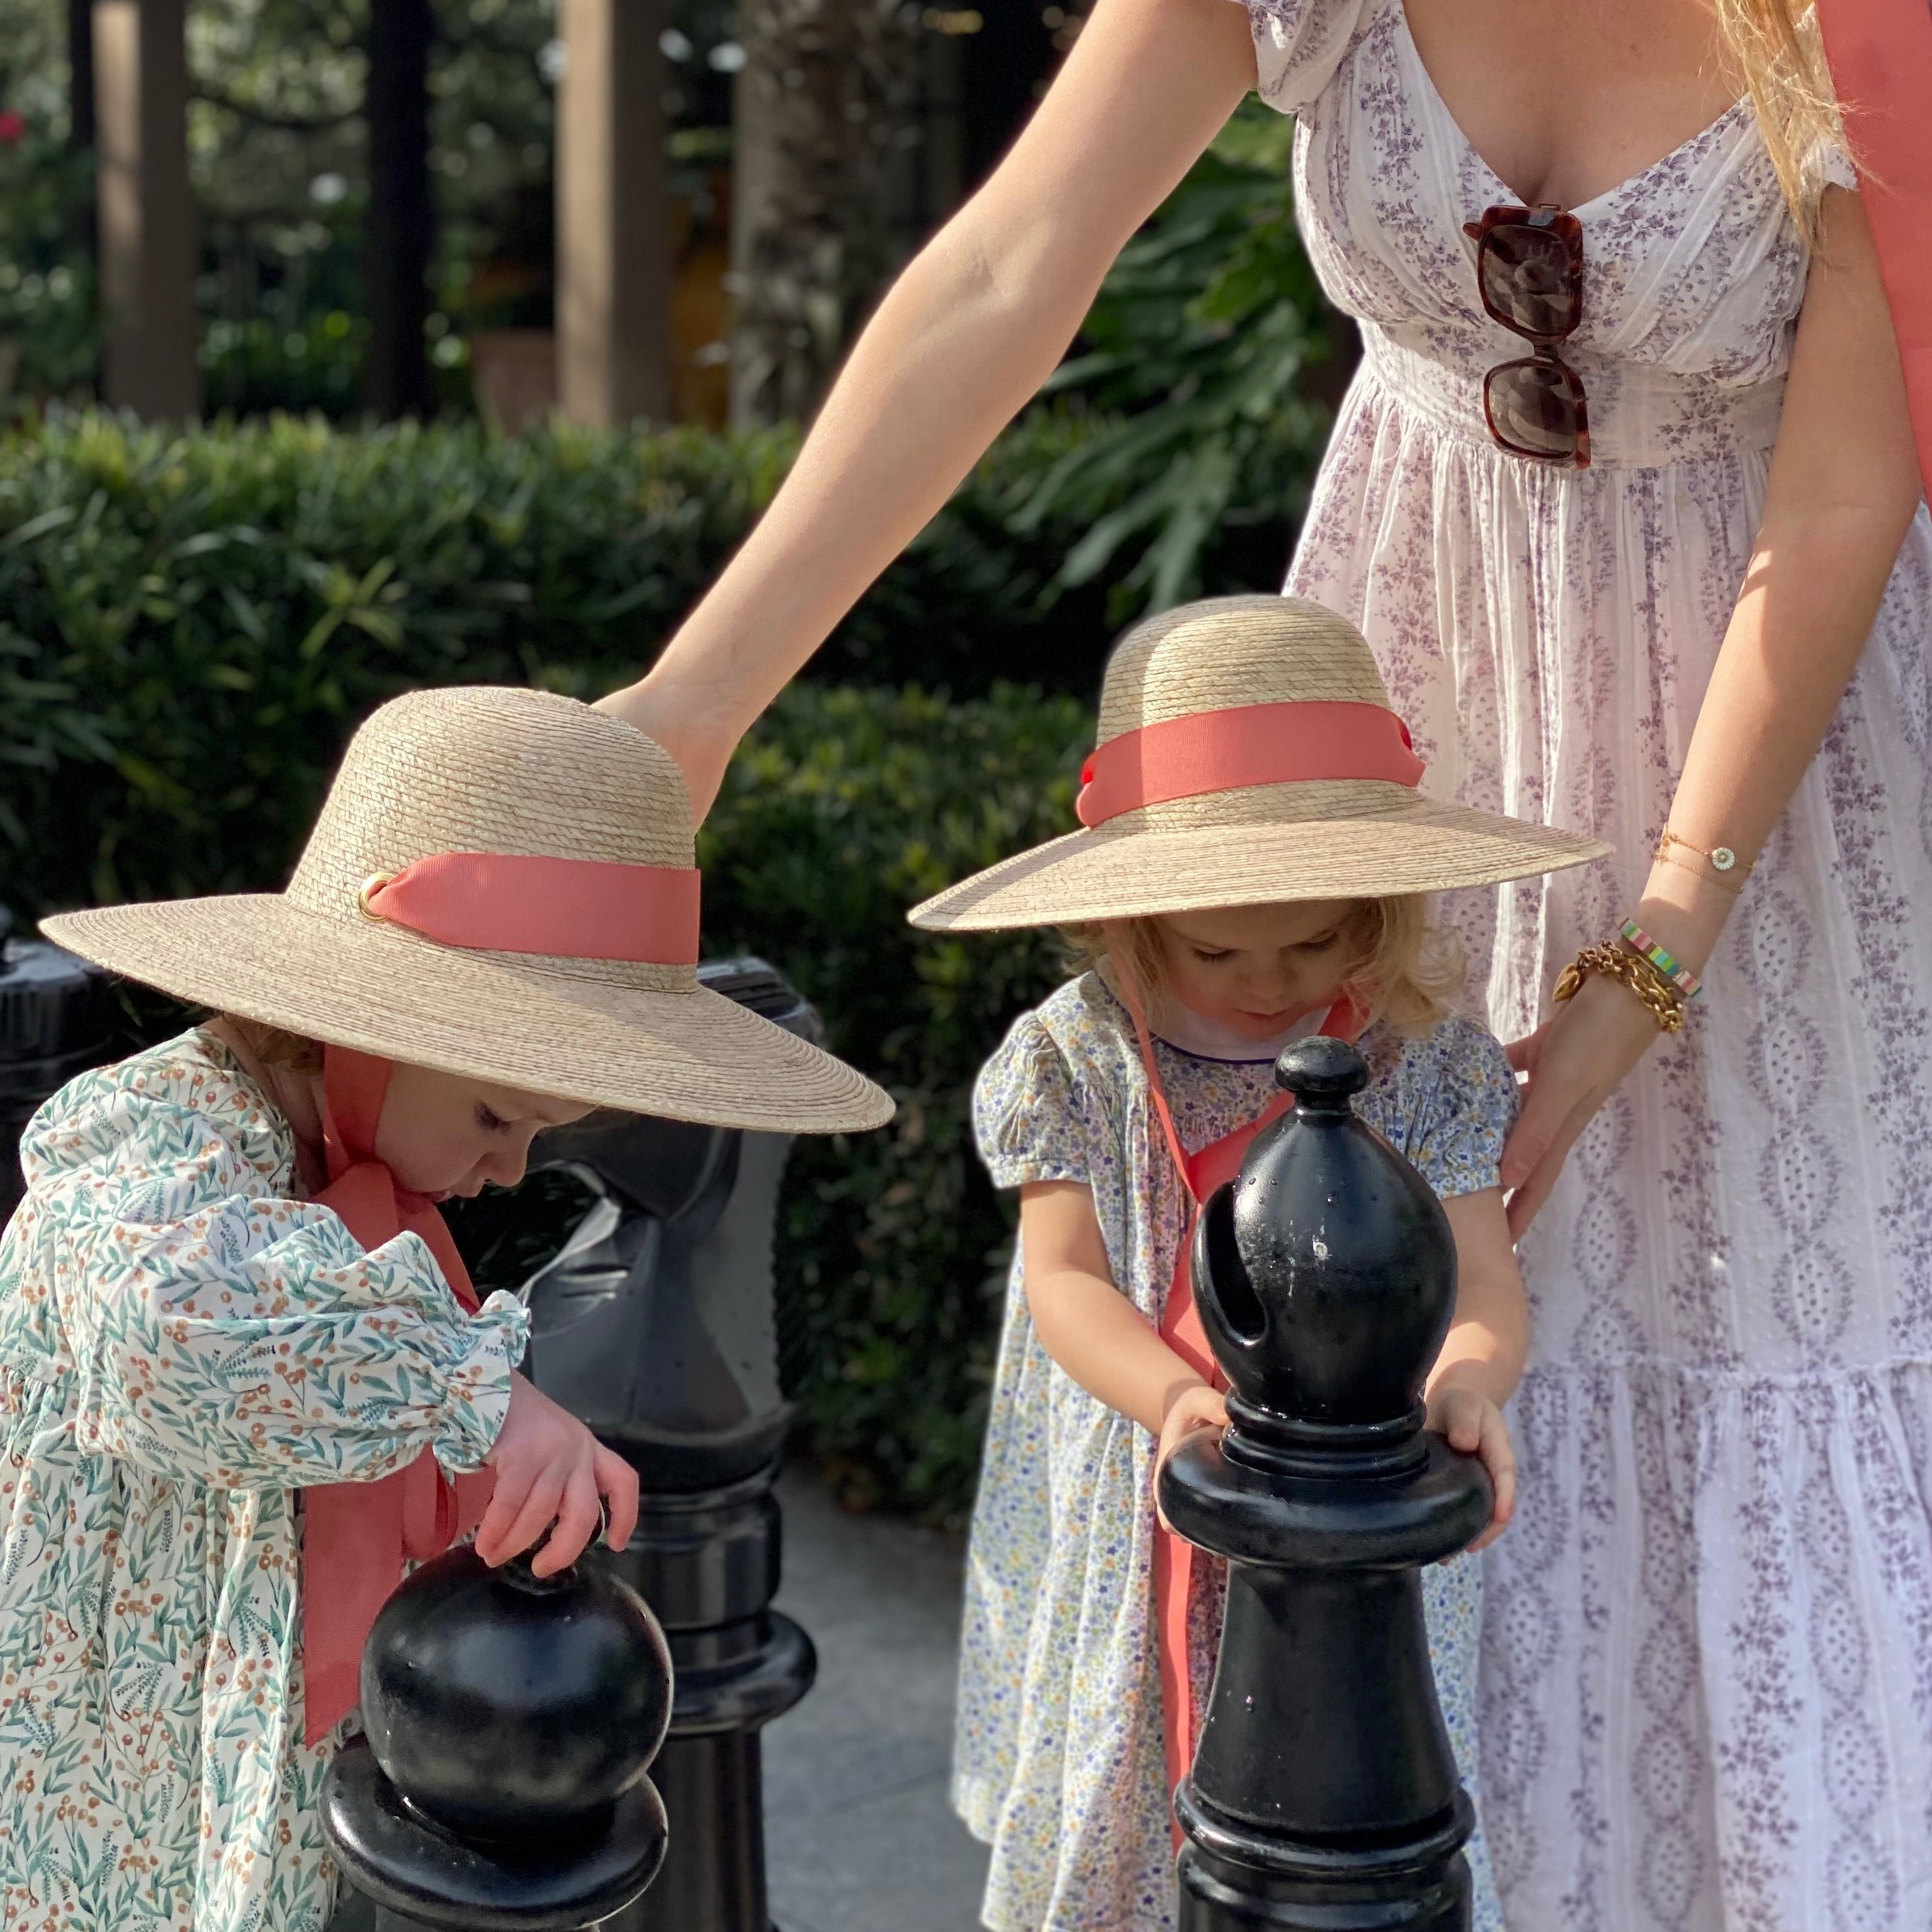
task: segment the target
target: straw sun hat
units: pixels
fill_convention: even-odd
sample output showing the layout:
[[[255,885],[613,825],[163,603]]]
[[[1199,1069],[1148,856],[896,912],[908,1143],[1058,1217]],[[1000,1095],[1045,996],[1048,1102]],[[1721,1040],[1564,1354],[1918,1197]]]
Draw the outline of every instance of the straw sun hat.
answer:
[[[952,886],[914,909],[912,922],[929,929],[966,930],[1066,924],[1250,904],[1426,893],[1544,873],[1604,856],[1611,848],[1583,836],[1427,799],[1416,789],[1422,774],[1364,639],[1352,625],[1315,602],[1271,595],[1200,601],[1149,619],[1126,634],[1109,657],[1101,695],[1096,752],[1083,775],[1080,830],[1009,859]]]
[[[882,1124],[893,1111],[885,1093],[850,1066],[698,982],[698,892],[690,809],[680,770],[663,748],[629,725],[570,699],[525,690],[482,687],[416,692],[384,704],[358,730],[286,891],[117,906],[48,918],[43,929],[71,951],[180,998],[364,1052],[553,1096],[708,1124],[783,1132],[856,1130]]]

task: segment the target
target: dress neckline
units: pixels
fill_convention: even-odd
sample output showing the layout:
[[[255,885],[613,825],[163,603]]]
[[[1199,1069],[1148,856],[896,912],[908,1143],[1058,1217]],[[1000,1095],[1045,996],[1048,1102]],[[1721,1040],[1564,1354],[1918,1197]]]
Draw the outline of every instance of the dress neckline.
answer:
[[[1414,38],[1405,0],[1389,0],[1390,9],[1411,62],[1420,76],[1426,100],[1453,132],[1462,148],[1512,204],[1525,205],[1524,200],[1492,166],[1472,141],[1441,93]],[[1741,114],[1751,111],[1750,99],[1747,94],[1732,102],[1712,121],[1639,170],[1582,202],[1568,207],[1568,212],[1582,218],[1590,210],[1620,197],[1714,137]]]

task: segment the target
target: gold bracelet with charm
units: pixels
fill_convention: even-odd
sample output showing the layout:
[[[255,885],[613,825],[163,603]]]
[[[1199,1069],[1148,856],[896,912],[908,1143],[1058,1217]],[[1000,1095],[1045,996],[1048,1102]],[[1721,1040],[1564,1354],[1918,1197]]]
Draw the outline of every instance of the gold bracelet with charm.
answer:
[[[1599,944],[1584,949],[1558,977],[1552,996],[1557,1004],[1566,1003],[1575,996],[1586,976],[1594,974],[1616,980],[1642,1002],[1662,1031],[1673,1034],[1682,1030],[1686,1002],[1648,959],[1622,946]]]
[[[1742,866],[1733,848],[1720,844],[1706,852],[1666,828],[1660,836],[1654,855],[1660,860],[1675,866],[1734,896],[1742,893],[1752,868],[1748,865]],[[1712,869],[1708,872],[1672,854],[1673,846],[1702,861]]]

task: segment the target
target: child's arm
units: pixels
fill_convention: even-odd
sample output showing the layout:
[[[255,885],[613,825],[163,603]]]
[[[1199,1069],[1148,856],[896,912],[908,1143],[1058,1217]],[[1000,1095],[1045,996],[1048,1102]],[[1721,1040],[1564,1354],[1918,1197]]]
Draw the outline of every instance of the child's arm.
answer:
[[[1426,1384],[1427,1420],[1460,1451],[1479,1454],[1495,1484],[1496,1500],[1490,1524],[1472,1547],[1480,1549],[1502,1533],[1514,1513],[1516,1486],[1515,1456],[1501,1409],[1514,1390],[1526,1357],[1530,1328],[1526,1294],[1510,1238],[1502,1192],[1494,1187],[1448,1199],[1443,1203],[1456,1241],[1460,1286],[1451,1327]]]
[[[376,1478],[406,1466],[427,1447],[453,1473],[479,1467],[496,1444],[510,1402],[512,1365],[523,1354],[528,1318],[511,1297],[495,1295],[472,1317],[455,1305],[420,1240],[405,1235],[365,1256],[334,1214],[312,1203],[266,1197],[259,1174],[206,1118],[153,1094],[122,1091],[74,1123],[100,1149],[64,1183],[77,1191],[104,1183],[118,1195],[112,1219],[62,1213],[55,1198],[39,1238],[68,1246],[68,1260],[49,1269],[76,1382],[76,1438],[83,1448],[221,1486],[293,1486]]]
[[[1160,1336],[1113,1282],[1090,1187],[1077,1181],[1029,1183],[1021,1188],[1020,1227],[1024,1288],[1035,1330],[1052,1359],[1088,1393],[1150,1431],[1158,1440],[1157,1463],[1192,1429],[1226,1424],[1225,1401]]]

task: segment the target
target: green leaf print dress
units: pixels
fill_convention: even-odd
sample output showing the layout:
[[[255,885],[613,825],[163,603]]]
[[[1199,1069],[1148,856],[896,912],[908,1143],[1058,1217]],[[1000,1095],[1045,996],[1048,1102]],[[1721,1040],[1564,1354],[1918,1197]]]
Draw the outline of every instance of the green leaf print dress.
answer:
[[[73,1082],[37,1114],[22,1141],[28,1192],[0,1242],[0,1896],[3,1932],[322,1932],[336,1888],[318,1828],[319,1786],[339,1736],[303,1744],[299,1488],[388,1475],[429,1448],[452,1474],[478,1467],[501,1428],[527,1322],[513,1297],[494,1294],[473,1318],[460,1310],[420,1238],[407,1233],[366,1254],[333,1211],[297,1197],[294,1139],[286,1122],[214,1036],[200,1030]]]

